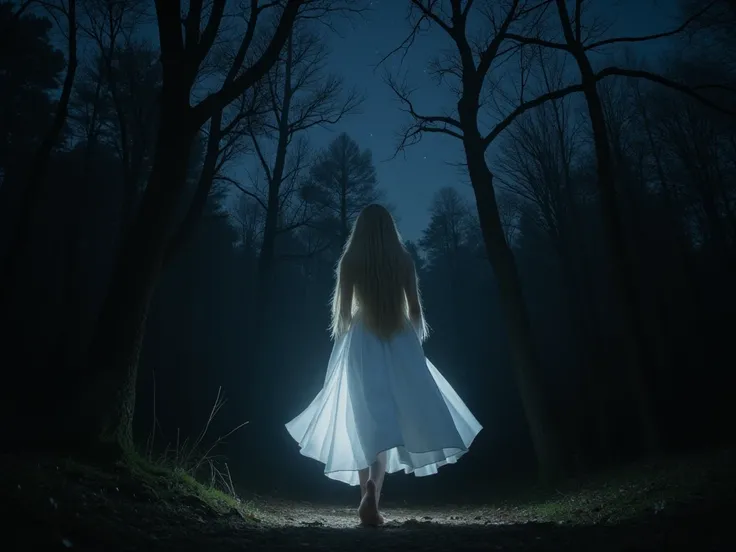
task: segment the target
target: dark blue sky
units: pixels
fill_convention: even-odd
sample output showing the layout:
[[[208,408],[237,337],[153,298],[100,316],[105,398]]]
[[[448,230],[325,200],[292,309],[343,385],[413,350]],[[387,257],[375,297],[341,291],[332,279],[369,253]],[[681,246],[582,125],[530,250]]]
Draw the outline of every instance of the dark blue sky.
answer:
[[[459,142],[448,136],[428,136],[395,160],[387,160],[394,152],[397,133],[405,119],[391,90],[383,83],[381,71],[374,71],[373,66],[386,53],[402,41],[409,28],[405,18],[407,2],[403,0],[372,0],[372,13],[331,39],[332,52],[330,70],[343,75],[347,85],[357,87],[366,97],[360,114],[352,115],[331,130],[314,132],[310,137],[313,147],[321,147],[338,132],[345,131],[363,147],[372,149],[380,183],[386,191],[388,199],[396,208],[402,233],[406,239],[417,239],[428,222],[428,209],[434,192],[446,185],[456,186],[465,196],[472,197],[472,192],[465,176],[452,164],[461,161]],[[603,10],[602,15],[613,24],[608,36],[647,34],[671,28],[677,13],[677,0],[587,0]],[[416,43],[404,65],[404,70],[408,69],[413,87],[418,88],[416,96],[418,106],[452,106],[454,101],[448,91],[437,86],[424,72],[429,60],[443,43],[442,33],[433,33]],[[639,57],[655,58],[667,44],[660,42],[656,47],[651,45],[635,48]]]

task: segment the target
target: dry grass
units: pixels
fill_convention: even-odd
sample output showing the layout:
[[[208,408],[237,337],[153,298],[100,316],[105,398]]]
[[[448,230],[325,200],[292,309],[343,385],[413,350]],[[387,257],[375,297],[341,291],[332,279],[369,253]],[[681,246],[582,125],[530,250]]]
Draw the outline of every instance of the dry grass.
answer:
[[[143,453],[131,455],[122,462],[121,466],[128,469],[132,475],[143,482],[157,495],[160,490],[178,495],[179,499],[184,496],[194,497],[208,504],[216,511],[235,510],[247,517],[253,517],[252,504],[243,502],[236,491],[226,459],[217,453],[217,449],[224,444],[226,439],[248,424],[247,420],[236,426],[226,433],[208,441],[208,437],[213,422],[226,402],[220,387],[208,417],[199,433],[192,438],[188,436],[183,438],[178,427],[175,440],[167,442],[163,448],[157,451],[157,435],[165,435],[156,414],[156,382],[154,373],[153,386],[153,415],[152,424]]]
[[[157,448],[156,435],[164,435],[155,414],[155,387],[154,383],[154,417],[152,429],[143,451],[129,451],[116,462],[103,468],[71,458],[28,458],[10,455],[2,457],[8,471],[27,481],[24,489],[20,484],[12,491],[24,498],[31,488],[35,492],[49,492],[48,500],[58,503],[58,497],[71,493],[71,502],[97,503],[103,506],[123,498],[155,505],[158,511],[175,515],[193,511],[204,517],[234,517],[250,524],[258,518],[252,501],[244,501],[238,496],[226,460],[216,452],[226,439],[245,426],[247,422],[241,423],[223,435],[210,439],[209,435],[213,422],[226,402],[220,388],[202,430],[192,438],[182,438],[178,429],[175,440]]]

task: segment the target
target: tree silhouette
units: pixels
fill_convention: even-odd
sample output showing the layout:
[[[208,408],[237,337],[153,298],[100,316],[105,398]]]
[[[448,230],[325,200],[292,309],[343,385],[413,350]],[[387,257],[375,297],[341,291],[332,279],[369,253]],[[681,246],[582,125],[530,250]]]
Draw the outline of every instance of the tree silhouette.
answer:
[[[592,30],[587,28],[583,20],[584,12],[582,0],[575,0],[571,17],[566,0],[554,0],[563,41],[547,40],[539,36],[521,36],[512,33],[507,37],[521,44],[532,44],[567,53],[572,57],[578,68],[581,80],[580,88],[585,98],[594,138],[599,197],[606,244],[610,256],[611,280],[626,323],[624,346],[627,352],[626,371],[630,387],[636,402],[644,445],[655,451],[660,445],[660,437],[649,393],[642,373],[647,359],[645,324],[639,315],[637,305],[642,301],[634,279],[631,255],[627,249],[617,196],[616,183],[616,167],[606,115],[598,88],[602,76],[606,74],[619,75],[649,79],[692,94],[689,88],[655,74],[639,70],[630,70],[613,67],[596,72],[588,55],[590,51],[599,50],[607,45],[651,41],[683,33],[695,21],[712,9],[716,2],[711,2],[688,18],[675,29],[649,36],[596,39]]]
[[[281,59],[266,77],[259,93],[265,94],[264,103],[271,106],[265,122],[262,117],[251,123],[248,130],[267,185],[264,195],[265,217],[258,267],[259,281],[267,282],[275,257],[277,235],[291,232],[311,222],[318,211],[306,199],[302,190],[304,182],[303,172],[308,168],[308,146],[304,133],[314,127],[326,127],[336,124],[345,116],[359,107],[361,99],[355,92],[344,92],[341,78],[326,73],[324,67],[328,52],[323,43],[324,37],[308,30],[296,29],[288,39]],[[257,295],[265,299],[268,294],[263,288]],[[267,307],[265,302],[257,310]]]
[[[453,187],[444,187],[436,193],[430,208],[430,221],[419,242],[420,247],[426,252],[429,264],[441,259],[451,259],[456,258],[460,251],[466,244],[467,237],[471,231],[472,221],[468,204]]]
[[[10,241],[3,262],[0,266],[0,308],[6,307],[7,294],[12,290],[15,276],[21,260],[28,252],[31,229],[34,222],[34,214],[39,202],[42,198],[51,154],[63,133],[67,118],[68,106],[77,69],[77,11],[76,0],[60,0],[45,4],[52,17],[60,16],[58,20],[60,30],[67,38],[67,54],[66,73],[61,92],[52,121],[47,127],[42,140],[37,145],[22,183],[16,208],[18,214],[11,220]],[[28,21],[29,30],[34,29],[27,42],[13,45],[17,47],[28,47],[27,55],[32,56],[36,53],[41,53],[41,59],[49,60],[52,50],[47,49],[44,57],[44,48],[39,48],[40,44],[47,41],[48,28],[43,21],[31,15],[21,15],[19,18],[12,14],[12,4],[5,3],[3,9],[5,22],[9,27],[13,25],[8,18],[23,25],[23,21]],[[37,79],[51,76],[47,73],[36,74],[30,77],[37,87],[41,82]],[[9,58],[14,58],[8,45],[2,45],[0,50],[10,54]],[[49,81],[45,81],[46,85],[36,89],[36,94],[51,87]],[[35,66],[35,57],[24,59]],[[3,36],[14,36],[12,29],[8,28],[9,34]],[[22,56],[15,63],[25,61]],[[23,31],[18,36],[23,37]]]
[[[457,96],[456,111],[431,114],[422,113],[415,105],[415,97],[406,84],[389,74],[387,81],[411,119],[402,131],[398,150],[416,143],[425,133],[439,133],[461,140],[465,156],[465,164],[474,190],[480,223],[488,256],[497,278],[519,385],[542,476],[561,471],[563,463],[563,448],[549,413],[542,387],[542,376],[517,267],[501,221],[493,174],[484,155],[488,147],[523,114],[550,101],[581,91],[589,99],[599,81],[615,75],[642,78],[661,84],[697,99],[705,105],[718,106],[717,102],[693,88],[657,74],[613,66],[594,72],[586,55],[586,51],[612,44],[642,41],[640,37],[601,39],[584,45],[576,22],[577,38],[570,34],[570,20],[563,22],[566,43],[553,42],[540,37],[541,30],[548,28],[548,9],[553,3],[514,0],[483,7],[471,1],[426,2],[410,0],[412,30],[402,44],[387,57],[410,47],[426,24],[439,28],[455,46],[450,53],[443,53],[429,67],[440,83],[446,83]],[[534,96],[529,94],[539,46],[569,52],[584,70],[580,83],[566,86]],[[612,215],[612,191],[607,191],[608,197],[603,198],[607,243],[612,246],[615,284],[630,316],[633,293],[627,276],[622,243]],[[639,374],[639,365],[627,367],[640,416],[650,442],[655,442],[657,433]],[[519,76],[504,75],[507,86],[501,87],[494,80],[493,73],[511,59],[520,67]],[[485,20],[488,39],[477,39],[469,30],[477,17]],[[487,127],[485,121],[491,106],[512,105],[507,111],[501,107],[495,123]],[[681,32],[702,10],[677,29],[656,36],[673,36]],[[634,340],[630,339],[627,344],[633,362],[639,363]],[[600,158],[611,153],[596,140],[596,154]],[[560,17],[568,13],[564,0],[556,0]],[[594,132],[597,137],[602,130],[596,122]],[[577,15],[581,12],[579,1]]]
[[[377,186],[376,174],[370,150],[361,150],[358,144],[346,134],[342,133],[331,142],[325,150],[321,153],[311,169],[307,193],[308,198],[320,207],[325,216],[321,224],[323,231],[330,236],[330,240],[334,246],[341,249],[347,239],[352,222],[362,209],[368,205],[382,200],[383,195]]]
[[[242,95],[268,72],[275,62],[287,39],[299,11],[307,2],[303,0],[289,0],[285,5],[267,47],[248,66],[244,66],[262,12],[268,8],[253,2],[248,21],[248,27],[233,65],[238,76],[225,82],[221,88],[194,105],[190,105],[190,96],[199,71],[220,33],[226,6],[225,0],[214,0],[203,30],[204,7],[202,2],[191,2],[181,31],[181,3],[168,0],[155,2],[161,50],[162,81],[160,120],[151,172],[137,213],[125,236],[106,299],[103,303],[85,370],[79,380],[83,399],[78,401],[74,412],[80,419],[76,429],[79,438],[93,446],[103,445],[114,451],[132,448],[132,431],[138,358],[148,310],[154,287],[163,266],[182,201],[187,191],[187,176],[192,148],[200,128],[214,115]]]

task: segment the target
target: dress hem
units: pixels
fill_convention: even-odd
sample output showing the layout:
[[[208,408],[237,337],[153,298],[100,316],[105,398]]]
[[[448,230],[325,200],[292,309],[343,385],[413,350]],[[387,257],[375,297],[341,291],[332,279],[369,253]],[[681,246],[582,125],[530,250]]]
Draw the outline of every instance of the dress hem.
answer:
[[[438,468],[454,463],[461,457],[468,452],[475,439],[482,429],[482,425],[476,434],[471,438],[469,443],[462,448],[458,447],[449,447],[449,449],[457,452],[438,461],[430,462],[418,466],[414,466],[399,462],[399,469],[392,471],[386,471],[387,474],[397,473],[403,469],[404,473],[408,475],[413,474],[417,477],[424,477],[435,474],[436,472],[420,475],[415,472],[425,467],[434,465]],[[324,475],[331,479],[343,482],[345,480],[329,477],[333,474],[341,474],[357,472],[369,468],[370,464],[365,466],[353,469],[324,470]],[[302,456],[315,460],[326,466],[325,461],[315,456],[306,453],[300,443],[299,451]],[[423,451],[406,451],[410,454],[424,454],[444,450],[444,448],[437,448]],[[380,450],[376,455],[401,447],[406,447],[403,443]],[[353,484],[350,486],[355,486],[358,484]]]

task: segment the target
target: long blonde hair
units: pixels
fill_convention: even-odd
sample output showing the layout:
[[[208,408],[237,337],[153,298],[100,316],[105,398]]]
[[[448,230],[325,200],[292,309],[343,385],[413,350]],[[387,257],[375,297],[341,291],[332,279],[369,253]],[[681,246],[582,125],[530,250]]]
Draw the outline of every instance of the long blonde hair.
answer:
[[[358,216],[337,266],[335,287],[332,299],[332,321],[331,328],[333,338],[342,334],[349,328],[353,314],[359,311],[366,326],[379,336],[387,339],[406,327],[407,317],[412,320],[422,340],[426,337],[427,330],[419,300],[418,288],[413,260],[404,246],[392,216],[386,208],[376,203],[364,208]]]

